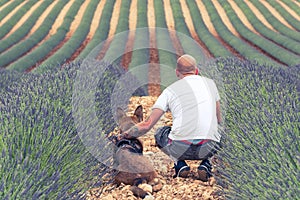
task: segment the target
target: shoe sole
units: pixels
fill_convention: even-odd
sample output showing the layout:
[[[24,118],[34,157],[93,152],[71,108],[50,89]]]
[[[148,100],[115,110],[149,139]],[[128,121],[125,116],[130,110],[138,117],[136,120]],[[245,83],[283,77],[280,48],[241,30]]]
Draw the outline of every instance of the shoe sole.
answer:
[[[190,170],[187,170],[183,171],[179,173],[179,177],[186,178],[187,178],[190,172]]]
[[[175,177],[187,178],[190,172],[190,167],[188,166],[186,166],[182,168],[181,171],[180,170],[177,176],[175,174],[174,178]]]
[[[206,182],[208,181],[208,176],[206,170],[199,170],[198,168],[198,177],[201,181]]]

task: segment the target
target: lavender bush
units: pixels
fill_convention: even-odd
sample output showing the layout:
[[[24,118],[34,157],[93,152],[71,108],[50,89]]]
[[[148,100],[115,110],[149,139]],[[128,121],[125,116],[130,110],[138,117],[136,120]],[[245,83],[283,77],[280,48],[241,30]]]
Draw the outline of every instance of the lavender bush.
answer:
[[[110,170],[89,153],[79,137],[73,120],[71,103],[72,99],[73,85],[77,70],[81,64],[79,62],[66,66],[62,69],[51,70],[41,75],[37,74],[18,74],[13,71],[0,71],[1,88],[0,101],[0,195],[0,199],[84,199],[84,193],[88,188],[98,186],[102,184],[102,177]],[[105,93],[111,89],[119,74],[110,77],[110,79],[103,79],[99,84],[97,103],[99,110],[99,123],[103,123],[103,126],[107,125],[110,131],[115,124],[108,106],[109,99],[105,98]],[[116,72],[112,66],[107,73],[111,75]],[[102,104],[106,105],[103,110]]]
[[[219,184],[225,187],[224,191],[228,199],[300,199],[300,183],[299,162],[300,158],[299,149],[299,121],[300,117],[299,112],[299,66],[291,66],[287,68],[283,68],[265,65],[264,66],[251,62],[229,58],[216,60],[218,67],[222,72],[227,102],[227,110],[225,118],[226,122],[223,140],[223,147],[218,156],[219,161],[218,170],[220,173],[218,179]]]

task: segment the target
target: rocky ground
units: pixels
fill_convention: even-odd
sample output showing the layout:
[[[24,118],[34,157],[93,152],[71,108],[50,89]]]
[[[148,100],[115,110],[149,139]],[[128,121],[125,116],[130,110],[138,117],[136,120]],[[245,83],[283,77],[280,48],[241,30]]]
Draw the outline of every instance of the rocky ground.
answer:
[[[211,177],[208,182],[203,182],[197,179],[197,175],[196,172],[199,162],[195,161],[187,161],[191,168],[191,172],[188,178],[173,178],[174,172],[172,160],[158,149],[155,145],[155,143],[153,135],[157,128],[164,125],[171,125],[172,119],[170,113],[166,113],[152,130],[141,138],[144,146],[144,155],[148,157],[157,171],[160,180],[163,186],[159,191],[152,191],[156,189],[147,184],[140,185],[151,194],[144,199],[183,200],[209,199],[213,200],[225,199],[220,194],[221,188],[217,185],[214,177]],[[108,184],[100,188],[94,188],[88,191],[86,196],[88,200],[108,200],[117,199],[119,200],[124,199],[128,200],[141,199],[134,196],[130,190],[130,186],[122,184],[118,187],[113,184]],[[143,105],[144,109],[144,116],[146,117],[150,114],[151,108],[157,97],[133,97],[130,101],[128,112],[129,116],[134,111],[137,105]]]

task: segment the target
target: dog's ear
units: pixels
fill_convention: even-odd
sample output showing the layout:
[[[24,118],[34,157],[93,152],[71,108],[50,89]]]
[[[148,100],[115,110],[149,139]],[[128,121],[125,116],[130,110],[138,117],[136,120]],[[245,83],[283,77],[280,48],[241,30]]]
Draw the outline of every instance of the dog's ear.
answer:
[[[139,123],[140,122],[143,121],[143,109],[142,105],[139,105],[136,109],[134,113],[134,114],[137,118]]]
[[[122,108],[118,107],[117,109],[116,116],[118,124],[120,120],[120,119],[124,117],[125,115],[126,117],[126,114],[124,110]]]

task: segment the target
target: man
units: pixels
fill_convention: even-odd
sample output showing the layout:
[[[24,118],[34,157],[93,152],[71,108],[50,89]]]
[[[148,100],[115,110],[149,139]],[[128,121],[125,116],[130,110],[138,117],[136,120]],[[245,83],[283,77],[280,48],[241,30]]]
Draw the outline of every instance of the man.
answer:
[[[201,160],[198,169],[198,175],[200,180],[207,181],[211,175],[211,165],[209,159],[217,151],[221,136],[218,132],[218,123],[221,123],[220,100],[219,94],[216,86],[213,80],[198,75],[198,70],[195,59],[191,56],[186,54],[177,59],[176,76],[180,79],[167,87],[158,98],[153,106],[150,116],[145,120],[137,124],[124,134],[125,138],[138,137],[149,131],[157,122],[164,113],[169,110],[172,113],[173,121],[172,127],[167,126],[159,128],[155,135],[156,143],[160,149],[174,160],[175,173],[174,177],[187,177],[191,169],[184,160]]]

